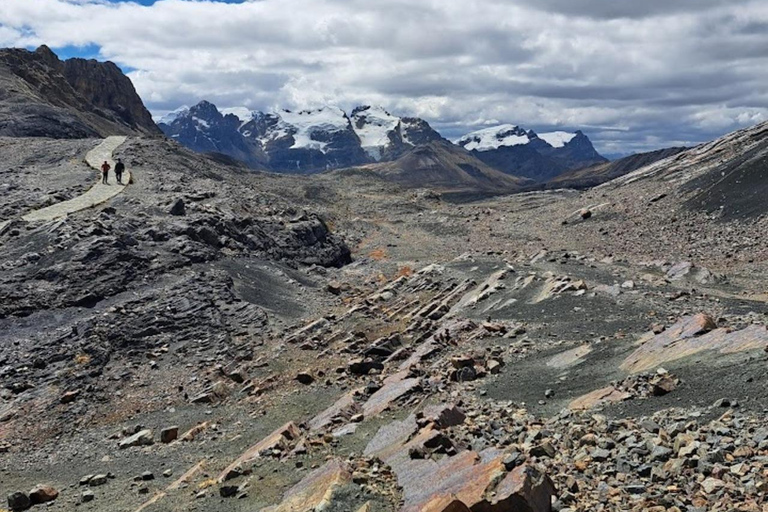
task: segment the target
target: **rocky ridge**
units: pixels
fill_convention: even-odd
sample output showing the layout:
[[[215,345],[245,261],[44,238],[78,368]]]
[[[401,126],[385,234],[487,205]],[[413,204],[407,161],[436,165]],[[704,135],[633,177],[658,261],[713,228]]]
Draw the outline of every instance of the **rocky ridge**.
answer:
[[[32,52],[21,49],[0,49],[0,82],[5,92],[0,101],[0,135],[19,137],[84,138],[121,134],[130,135],[161,135],[130,81],[117,66],[110,62],[98,62],[94,60],[74,59],[62,61],[45,45]]]

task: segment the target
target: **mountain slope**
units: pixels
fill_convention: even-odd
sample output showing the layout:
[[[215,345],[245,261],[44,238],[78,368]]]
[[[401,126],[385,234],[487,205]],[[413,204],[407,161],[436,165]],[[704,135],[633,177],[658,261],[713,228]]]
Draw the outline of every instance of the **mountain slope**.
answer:
[[[21,49],[0,49],[0,135],[11,136],[39,136],[59,138],[83,138],[118,134],[139,135],[157,135],[161,133],[137,94],[131,82],[116,65],[110,62],[98,62],[94,60],[74,59],[62,61],[45,45],[32,52]]]
[[[201,102],[191,108],[183,107],[160,120],[159,126],[167,136],[181,143],[185,146],[195,151],[205,153],[222,153],[246,164],[253,168],[261,168],[266,159],[259,145],[251,143],[240,134],[239,130],[242,123],[239,118],[232,114],[223,115],[214,105],[208,102]]]
[[[354,129],[360,139],[362,147],[374,161],[388,161],[396,159],[415,146],[426,144],[433,141],[443,140],[439,133],[432,129],[427,122],[419,118],[401,118],[393,115],[380,107],[363,106],[355,108],[352,112],[351,118]]]
[[[617,160],[565,172],[548,181],[546,185],[547,188],[588,188],[593,187],[629,173],[658,161],[674,156],[688,148],[667,148],[660,150],[628,156]]]
[[[411,188],[424,187],[441,190],[458,190],[467,189],[490,192],[509,192],[519,190],[530,181],[505,174],[486,165],[464,150],[446,141],[434,141],[413,148],[395,161],[370,165],[363,168],[386,179]]]
[[[515,125],[506,124],[498,126],[484,129],[469,133],[458,140],[457,144],[466,149],[488,165],[506,173],[529,178],[538,181],[546,181],[571,169],[587,166],[607,161],[599,155],[586,135],[579,131],[572,133],[562,131],[538,134],[532,130],[527,130]]]

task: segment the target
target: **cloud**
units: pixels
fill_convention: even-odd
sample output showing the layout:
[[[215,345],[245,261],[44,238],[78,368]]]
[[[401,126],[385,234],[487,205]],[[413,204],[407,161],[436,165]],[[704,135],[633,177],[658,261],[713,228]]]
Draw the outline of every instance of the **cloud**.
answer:
[[[360,103],[378,103],[400,114],[423,116],[450,138],[493,122],[512,122],[538,130],[584,128],[601,150],[608,152],[638,151],[671,145],[693,144],[768,118],[768,95],[763,91],[768,75],[768,5],[762,0],[647,0],[640,2],[549,0],[422,0],[266,0],[226,3],[204,0],[160,0],[149,6],[129,1],[83,0],[4,0],[0,18],[0,44],[32,47],[44,43],[54,47],[97,45],[100,55],[132,70],[129,74],[150,109],[159,113],[206,98],[222,107],[243,105],[256,109],[299,108],[326,103],[348,108]]]

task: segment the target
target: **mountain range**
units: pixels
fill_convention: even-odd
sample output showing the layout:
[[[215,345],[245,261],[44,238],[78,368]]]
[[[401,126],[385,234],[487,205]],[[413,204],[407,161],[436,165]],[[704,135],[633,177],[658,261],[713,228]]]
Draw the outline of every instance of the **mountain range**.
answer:
[[[398,160],[413,150],[434,142],[445,143],[432,148],[444,148],[452,143],[444,138],[423,119],[412,117],[399,117],[378,106],[358,106],[349,115],[338,107],[323,107],[318,109],[297,111],[283,110],[273,113],[265,113],[244,108],[219,109],[210,102],[203,101],[192,107],[182,107],[160,119],[157,124],[167,136],[196,151],[225,153],[255,168],[290,173],[309,173]],[[537,133],[512,125],[502,125],[470,133],[459,139],[457,146],[467,153],[460,158],[464,161],[480,160],[469,165],[477,168],[481,164],[506,174],[538,181],[545,181],[566,171],[606,162],[596,151],[587,136],[580,131],[573,133],[565,132]]]

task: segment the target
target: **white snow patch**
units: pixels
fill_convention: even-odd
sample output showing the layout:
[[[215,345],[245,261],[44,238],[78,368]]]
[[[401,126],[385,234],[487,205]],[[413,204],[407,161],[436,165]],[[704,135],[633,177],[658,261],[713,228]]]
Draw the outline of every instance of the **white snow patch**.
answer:
[[[232,107],[219,110],[223,116],[230,114],[235,115],[241,122],[240,128],[241,127],[253,119],[257,113],[257,112],[251,110],[246,107]]]
[[[498,126],[484,129],[472,132],[459,139],[458,143],[468,150],[487,151],[497,149],[500,147],[523,145],[530,143],[530,137],[521,129],[517,125],[505,124]]]
[[[314,134],[320,132],[331,133],[346,130],[350,127],[350,122],[343,110],[336,107],[324,107],[317,110],[305,110],[297,112],[283,111],[279,112],[280,121],[273,132],[268,137],[273,140],[287,135],[293,131],[294,144],[290,147],[294,149],[315,149],[326,153],[327,142],[314,139]]]
[[[554,131],[556,132],[540,133],[537,136],[555,148],[562,148],[568,143],[576,137],[576,133],[572,133],[560,131]]]
[[[210,123],[203,119],[193,116],[192,119],[198,126],[198,131],[200,126],[201,126],[207,129],[210,128]]]
[[[182,106],[182,107],[167,113],[158,119],[157,123],[159,124],[161,123],[169,125],[173,123],[177,119],[185,115],[189,112],[190,108],[189,106]]]
[[[400,122],[400,118],[389,114],[386,110],[381,107],[371,107],[366,110],[355,113],[352,119],[352,126],[360,139],[362,148],[373,158],[377,161],[381,159],[381,153],[391,142],[389,138],[389,134],[397,129]],[[362,126],[358,126],[360,118],[364,120]]]

